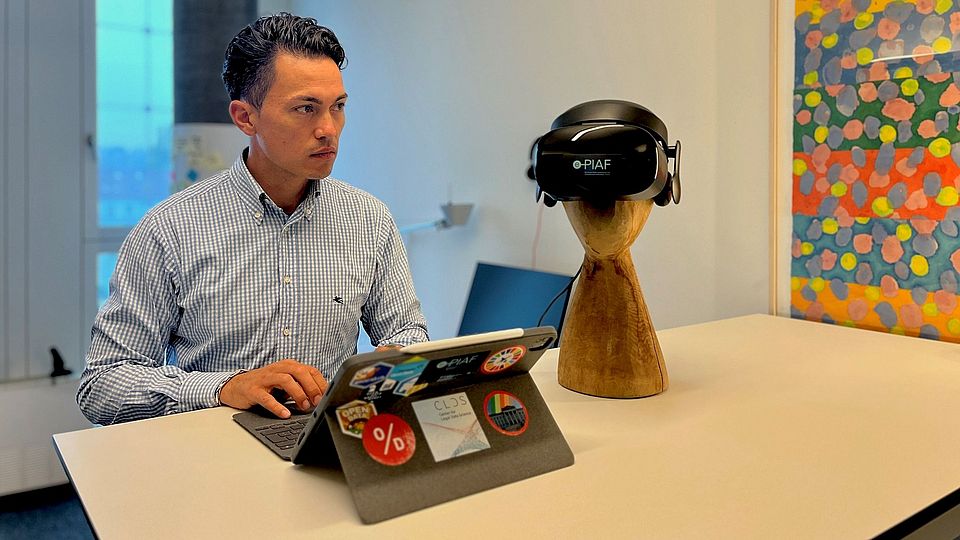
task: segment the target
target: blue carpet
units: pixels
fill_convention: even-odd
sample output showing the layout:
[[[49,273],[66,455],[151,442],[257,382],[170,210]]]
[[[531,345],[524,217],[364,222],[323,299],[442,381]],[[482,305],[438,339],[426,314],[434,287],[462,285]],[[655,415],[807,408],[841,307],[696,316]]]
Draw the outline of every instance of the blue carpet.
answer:
[[[90,539],[94,538],[76,494],[71,485],[65,485],[0,497],[0,538],[5,540],[34,539]]]

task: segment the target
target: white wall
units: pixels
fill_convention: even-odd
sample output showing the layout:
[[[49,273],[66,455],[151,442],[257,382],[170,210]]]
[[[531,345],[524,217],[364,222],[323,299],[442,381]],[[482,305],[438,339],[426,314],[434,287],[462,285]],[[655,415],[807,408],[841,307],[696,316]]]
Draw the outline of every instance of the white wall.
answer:
[[[62,380],[55,385],[43,379],[53,369],[49,347],[57,347],[76,374],[81,370],[89,327],[82,328],[84,283],[92,278],[83,266],[84,184],[92,158],[85,145],[84,117],[94,105],[91,82],[84,77],[83,67],[92,56],[92,0],[65,3],[55,0],[8,0],[0,4],[0,412],[0,495],[67,481],[51,445],[50,434],[90,426],[78,411],[74,400],[76,381]],[[37,378],[12,384],[3,380]]]
[[[656,327],[663,328],[767,310],[769,285],[770,2],[677,2],[610,0],[593,4],[576,0],[364,1],[302,0],[293,4],[295,13],[312,16],[337,32],[350,60],[343,76],[351,99],[335,175],[376,194],[389,205],[400,225],[435,219],[450,193],[455,202],[472,202],[478,206],[466,228],[414,233],[406,240],[416,284],[434,339],[455,334],[476,261],[481,260],[529,267],[537,215],[533,184],[524,178],[531,141],[548,130],[555,116],[583,101],[606,98],[631,100],[652,109],[667,124],[671,140],[682,139],[684,194],[681,205],[655,209],[632,252]],[[583,251],[559,206],[544,212],[537,268],[573,274],[579,266]]]

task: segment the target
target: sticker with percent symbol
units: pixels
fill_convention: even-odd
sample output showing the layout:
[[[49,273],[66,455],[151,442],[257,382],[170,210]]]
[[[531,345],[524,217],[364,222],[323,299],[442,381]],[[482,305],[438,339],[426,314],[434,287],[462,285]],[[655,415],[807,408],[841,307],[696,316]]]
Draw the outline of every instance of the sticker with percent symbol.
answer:
[[[374,416],[368,421],[363,431],[362,440],[365,450],[370,457],[383,465],[396,466],[406,463],[413,455],[416,449],[416,439],[412,428],[401,418],[393,414],[385,413]]]
[[[517,345],[499,351],[489,356],[480,367],[481,374],[494,374],[507,369],[523,358],[527,351],[526,347],[522,345]]]

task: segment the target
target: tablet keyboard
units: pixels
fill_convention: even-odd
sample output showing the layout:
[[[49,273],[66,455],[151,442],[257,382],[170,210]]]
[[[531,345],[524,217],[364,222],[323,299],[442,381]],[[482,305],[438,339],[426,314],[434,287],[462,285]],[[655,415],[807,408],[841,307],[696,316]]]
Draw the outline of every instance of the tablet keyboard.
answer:
[[[308,417],[295,418],[277,422],[260,427],[255,430],[257,434],[261,436],[261,440],[269,441],[268,445],[280,450],[288,450],[293,448],[296,444],[299,435],[307,423]]]

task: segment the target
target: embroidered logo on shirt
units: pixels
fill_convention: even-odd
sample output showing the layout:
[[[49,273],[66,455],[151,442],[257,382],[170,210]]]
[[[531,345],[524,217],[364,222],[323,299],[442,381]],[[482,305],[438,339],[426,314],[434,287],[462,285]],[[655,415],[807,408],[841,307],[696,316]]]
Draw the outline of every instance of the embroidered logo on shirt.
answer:
[[[339,304],[343,304],[343,298],[339,296],[334,296],[332,300],[337,303]]]

